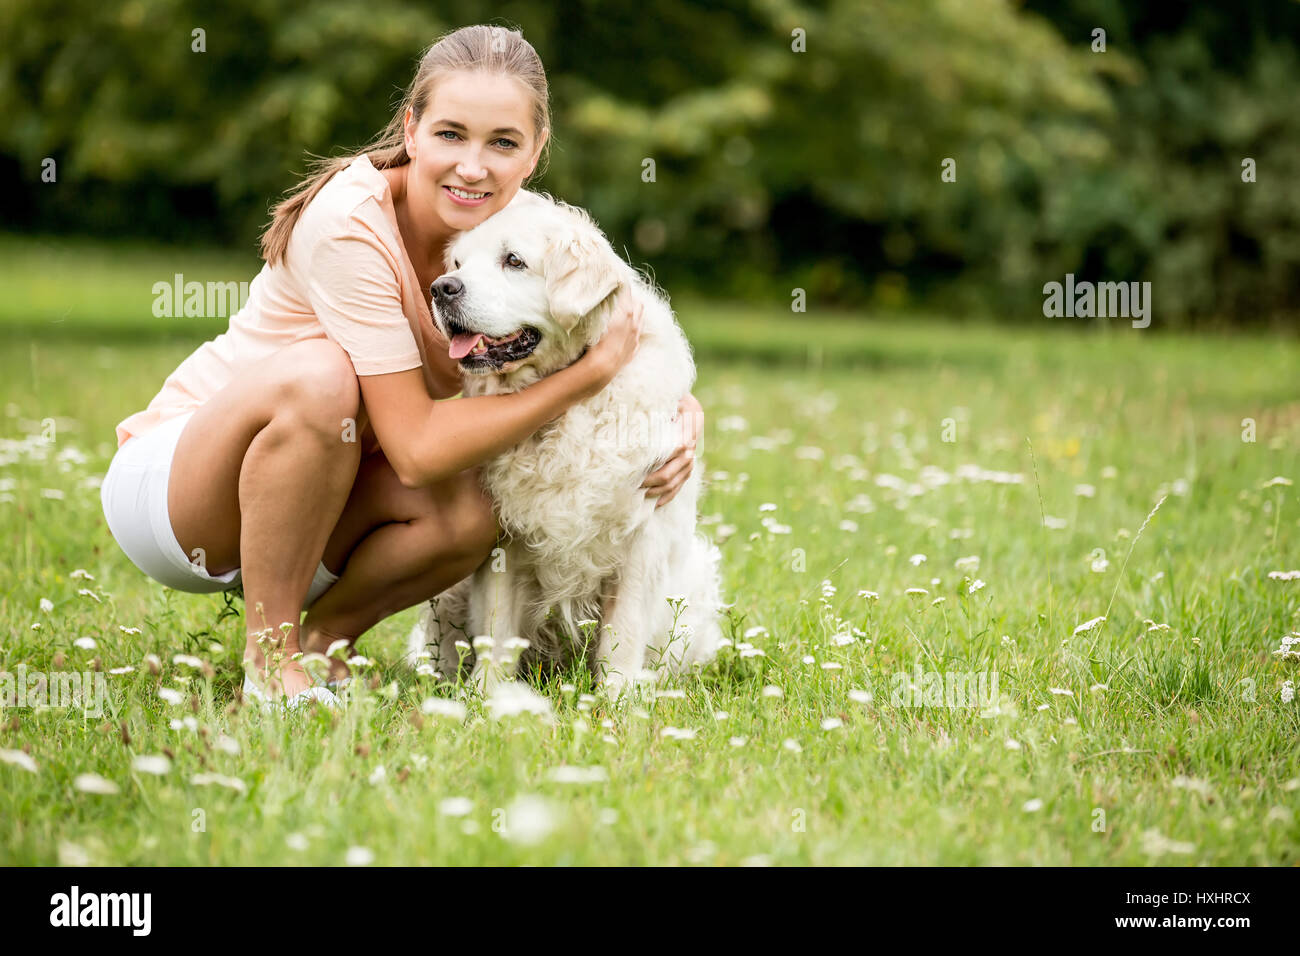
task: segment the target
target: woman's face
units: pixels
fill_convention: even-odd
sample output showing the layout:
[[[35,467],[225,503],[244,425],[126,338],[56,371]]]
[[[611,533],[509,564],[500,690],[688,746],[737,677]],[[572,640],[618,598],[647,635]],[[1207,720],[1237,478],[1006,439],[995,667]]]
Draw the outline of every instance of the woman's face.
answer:
[[[507,205],[536,166],[547,132],[535,137],[528,93],[518,81],[506,76],[461,72],[441,78],[418,125],[409,109],[405,121],[406,150],[411,159],[406,188],[418,207],[435,213],[452,231],[471,229]]]

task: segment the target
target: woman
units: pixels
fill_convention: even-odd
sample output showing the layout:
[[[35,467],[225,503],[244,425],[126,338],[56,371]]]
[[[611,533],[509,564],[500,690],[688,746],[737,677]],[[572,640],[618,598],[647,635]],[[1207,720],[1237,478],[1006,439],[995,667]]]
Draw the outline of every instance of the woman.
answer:
[[[499,529],[478,483],[476,467],[603,388],[636,351],[641,310],[624,297],[606,334],[577,363],[519,393],[444,401],[460,392],[458,368],[431,319],[430,285],[443,272],[443,253],[451,238],[505,207],[532,174],[549,137],[548,85],[539,58],[518,32],[476,25],[454,31],[426,50],[402,104],[383,134],[358,154],[326,161],[277,207],[261,242],[265,265],[226,333],[203,345],[177,368],[147,408],[117,426],[119,447],[101,490],[112,535],[137,567],[168,586],[197,593],[243,587],[246,615],[245,666],[258,676],[250,692],[335,699],[314,683],[293,654],[325,651],[337,639],[351,644],[381,619],[436,595],[469,574],[491,554]],[[689,477],[700,421],[699,404],[688,394],[680,407],[691,427],[674,457],[645,481],[646,493],[666,505]],[[347,666],[333,660],[331,678],[344,677]]]

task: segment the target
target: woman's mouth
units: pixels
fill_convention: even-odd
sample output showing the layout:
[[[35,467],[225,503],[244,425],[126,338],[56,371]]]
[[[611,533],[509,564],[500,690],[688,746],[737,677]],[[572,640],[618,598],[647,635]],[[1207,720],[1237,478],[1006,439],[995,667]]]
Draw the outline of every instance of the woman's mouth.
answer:
[[[493,193],[476,190],[465,190],[458,187],[443,186],[443,188],[454,203],[461,206],[470,207],[482,205]]]

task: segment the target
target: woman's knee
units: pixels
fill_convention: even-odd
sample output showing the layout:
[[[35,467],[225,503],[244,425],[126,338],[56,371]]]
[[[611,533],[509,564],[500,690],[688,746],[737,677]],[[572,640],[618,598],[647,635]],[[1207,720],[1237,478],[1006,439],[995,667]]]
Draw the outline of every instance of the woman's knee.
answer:
[[[296,344],[292,356],[287,356],[282,372],[280,392],[280,410],[309,425],[346,436],[349,425],[357,435],[352,441],[360,442],[360,428],[357,423],[361,405],[360,387],[354,367],[346,351],[330,340],[314,339]]]

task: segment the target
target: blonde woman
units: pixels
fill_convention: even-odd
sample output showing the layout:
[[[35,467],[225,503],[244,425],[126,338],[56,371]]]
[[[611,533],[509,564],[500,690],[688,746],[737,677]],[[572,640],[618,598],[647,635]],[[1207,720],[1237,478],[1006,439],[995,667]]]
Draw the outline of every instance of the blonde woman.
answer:
[[[573,365],[516,394],[444,400],[460,392],[458,369],[431,317],[430,286],[443,272],[443,252],[451,238],[504,208],[533,173],[551,134],[547,80],[536,51],[516,30],[474,25],[443,36],[424,53],[401,106],[379,138],[353,156],[327,160],[277,207],[260,244],[265,264],[226,333],[201,346],[172,373],[147,408],[117,425],[118,449],[101,489],[105,515],[114,538],[136,567],[167,586],[196,593],[243,588],[246,618],[246,690],[252,697],[337,702],[328,688],[316,686],[294,654],[323,652],[338,639],[351,643],[381,620],[433,596],[471,573],[491,552],[499,529],[477,481],[477,467],[604,387],[637,350],[641,312],[626,299],[602,339]],[[645,481],[646,493],[666,505],[689,477],[701,419],[699,404],[688,394],[681,405],[687,435],[674,457]],[[334,660],[330,677],[342,678],[347,666]]]

